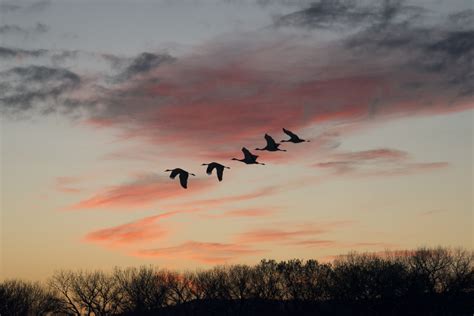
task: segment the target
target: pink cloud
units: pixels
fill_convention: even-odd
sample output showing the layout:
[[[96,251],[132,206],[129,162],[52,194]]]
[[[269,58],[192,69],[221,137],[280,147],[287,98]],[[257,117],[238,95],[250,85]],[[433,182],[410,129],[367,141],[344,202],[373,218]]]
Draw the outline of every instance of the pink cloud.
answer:
[[[166,174],[161,175],[151,174],[144,176],[138,177],[133,181],[129,183],[121,185],[109,187],[89,198],[81,201],[70,207],[71,210],[103,208],[133,208],[147,206],[159,200],[163,200],[181,196],[188,196],[209,188],[216,183],[208,179],[191,179],[187,191],[180,187],[179,181],[170,179]]]
[[[102,244],[113,247],[139,243],[153,240],[162,239],[169,234],[169,225],[165,226],[157,223],[158,220],[164,218],[174,215],[174,213],[171,212],[163,214],[144,218],[140,220],[113,227],[98,230],[87,234],[84,238],[85,241],[89,242]]]
[[[109,90],[97,98],[104,106],[103,111],[92,113],[88,123],[95,126],[120,128],[124,139],[137,138],[144,139],[153,144],[172,144],[177,148],[183,145],[197,151],[197,155],[217,157],[223,159],[240,147],[234,144],[248,142],[258,146],[264,133],[268,132],[279,140],[282,127],[298,130],[318,123],[357,122],[361,125],[368,125],[368,118],[385,119],[417,115],[429,115],[461,111],[473,108],[473,103],[467,98],[462,98],[454,86],[445,85],[440,89],[446,79],[442,73],[426,72],[405,66],[406,58],[375,56],[370,60],[359,60],[355,63],[353,53],[341,51],[340,46],[312,43],[300,37],[270,36],[257,32],[244,38],[238,36],[209,42],[171,64],[163,65],[146,75]],[[422,84],[424,89],[406,88],[412,86],[414,82]],[[278,160],[274,154],[268,158]],[[134,119],[130,121],[130,112]]]
[[[193,208],[165,212],[157,215],[146,217],[136,221],[112,227],[100,229],[89,233],[82,239],[87,242],[102,244],[107,246],[116,247],[137,244],[152,240],[161,239],[168,236],[170,232],[170,225],[159,224],[157,221],[168,218],[181,214],[188,214],[201,213],[207,211],[202,209],[191,209]],[[201,217],[208,218],[224,218],[247,217],[269,216],[275,213],[273,210],[261,209],[245,209],[241,210],[234,210],[225,212],[219,215],[202,214]]]

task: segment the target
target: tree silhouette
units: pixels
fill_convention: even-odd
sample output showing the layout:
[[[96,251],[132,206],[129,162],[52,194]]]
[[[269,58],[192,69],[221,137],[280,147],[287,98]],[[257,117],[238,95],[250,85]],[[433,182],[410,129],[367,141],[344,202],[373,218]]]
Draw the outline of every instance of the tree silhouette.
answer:
[[[0,284],[0,315],[43,315],[51,312],[61,312],[62,302],[49,291],[45,288],[41,287],[39,283],[34,283],[17,280],[7,280]]]
[[[138,268],[116,269],[114,272],[114,278],[122,294],[122,309],[125,313],[134,314],[145,314],[150,312],[167,306],[168,298],[171,292],[171,290],[167,283],[166,272],[157,270],[151,267],[143,267]]]
[[[474,252],[461,249],[435,248],[421,248],[414,251],[387,252],[379,255],[350,253],[339,257],[331,263],[322,264],[313,259],[305,261],[294,259],[286,261],[264,260],[254,266],[241,265],[219,266],[206,270],[180,272],[158,269],[151,266],[144,266],[137,268],[117,268],[111,273],[96,271],[57,271],[45,285],[17,280],[6,280],[0,283],[0,315],[7,315],[186,315],[438,315],[471,315],[474,310]]]

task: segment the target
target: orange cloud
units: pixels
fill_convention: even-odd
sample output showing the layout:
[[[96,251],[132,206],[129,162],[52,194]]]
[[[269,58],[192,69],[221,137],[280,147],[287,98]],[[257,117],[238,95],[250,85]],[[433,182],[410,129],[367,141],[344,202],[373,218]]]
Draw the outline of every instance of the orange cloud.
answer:
[[[173,212],[163,214],[144,218],[140,220],[109,228],[97,230],[88,234],[84,237],[84,241],[102,244],[113,247],[122,246],[129,244],[152,240],[161,239],[168,235],[169,231],[169,226],[160,225],[156,223],[158,219],[166,218],[173,215]]]
[[[234,260],[242,256],[258,254],[263,252],[262,250],[254,249],[248,246],[244,245],[224,243],[216,243],[204,242],[188,241],[177,246],[151,249],[141,250],[133,254],[139,257],[146,257],[172,259],[184,259],[197,261],[212,264],[218,264]]]

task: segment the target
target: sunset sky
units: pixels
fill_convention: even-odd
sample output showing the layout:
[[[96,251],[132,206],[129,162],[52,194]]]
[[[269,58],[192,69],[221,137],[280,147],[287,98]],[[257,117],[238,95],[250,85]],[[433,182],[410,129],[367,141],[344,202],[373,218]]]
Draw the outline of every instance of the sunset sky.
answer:
[[[431,246],[473,247],[474,6],[472,0],[394,1],[219,0],[197,1],[68,0],[0,1],[1,222],[1,277],[43,280],[59,269],[111,269],[115,266],[155,265],[178,270],[210,267],[217,264],[256,263],[262,258],[331,260],[334,256],[352,251],[373,252]],[[311,142],[281,145],[287,152],[258,152],[253,149],[265,146],[265,132],[279,141],[286,138],[281,128],[290,129]],[[186,191],[163,170],[178,167],[193,172]],[[228,166],[222,182],[206,174],[203,164],[214,160]],[[263,165],[245,165],[230,158],[240,158],[243,145],[258,154]]]

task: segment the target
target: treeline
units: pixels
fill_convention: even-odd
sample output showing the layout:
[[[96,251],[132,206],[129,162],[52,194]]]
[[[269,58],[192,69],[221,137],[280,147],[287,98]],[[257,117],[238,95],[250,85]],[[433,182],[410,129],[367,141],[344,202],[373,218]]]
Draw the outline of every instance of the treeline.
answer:
[[[320,263],[315,260],[293,260],[277,262],[273,260],[263,260],[255,266],[240,265],[220,266],[207,270],[182,273],[148,267],[117,269],[110,273],[98,271],[58,271],[44,284],[13,280],[6,280],[0,284],[0,315],[130,315],[474,315],[474,252],[460,249],[455,250],[443,248],[429,249],[423,248],[415,251],[389,252],[382,255],[364,254],[350,254],[336,259],[331,263]]]

